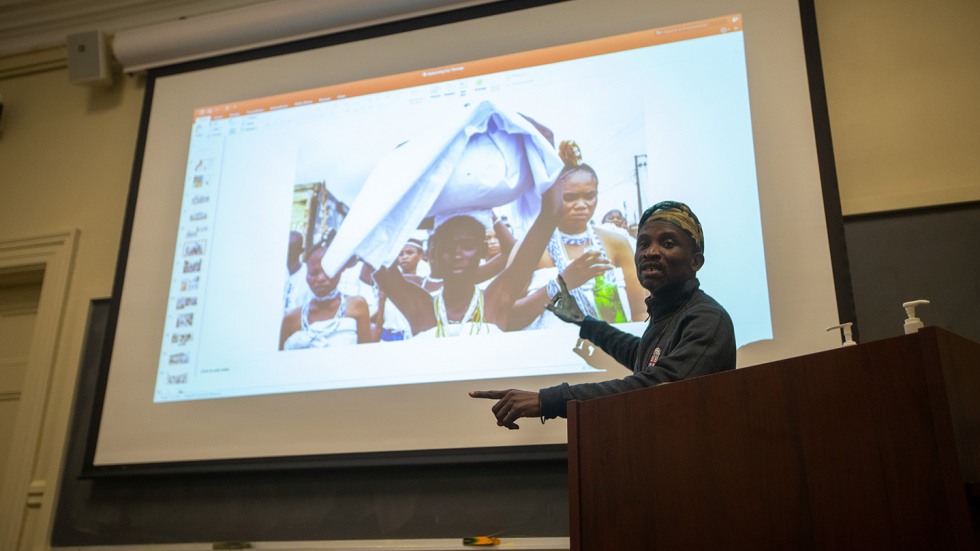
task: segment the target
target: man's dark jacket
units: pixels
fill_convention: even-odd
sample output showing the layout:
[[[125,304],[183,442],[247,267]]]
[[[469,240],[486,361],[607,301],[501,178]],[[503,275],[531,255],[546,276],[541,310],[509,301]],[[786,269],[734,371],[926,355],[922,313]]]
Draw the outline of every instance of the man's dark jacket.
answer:
[[[650,321],[641,338],[624,332],[602,321],[587,316],[581,325],[579,337],[589,340],[623,365],[632,368],[633,374],[621,379],[571,385],[566,383],[540,390],[541,411],[544,418],[566,417],[566,401],[590,399],[718,372],[735,369],[736,349],[733,324],[728,314],[721,305],[701,290],[698,279],[690,279],[676,293],[669,293],[654,300],[647,298],[647,305]]]

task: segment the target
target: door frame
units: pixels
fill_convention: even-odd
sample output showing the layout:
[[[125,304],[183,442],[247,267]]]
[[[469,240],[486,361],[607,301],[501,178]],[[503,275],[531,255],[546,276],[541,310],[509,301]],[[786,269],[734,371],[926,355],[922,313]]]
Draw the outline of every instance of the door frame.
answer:
[[[79,231],[72,230],[16,239],[0,239],[0,271],[28,269],[40,269],[44,271],[34,330],[29,352],[7,465],[0,481],[0,549],[17,549],[28,507],[40,507],[45,501],[47,486],[57,486],[57,480],[34,480],[34,471],[39,462],[38,454],[52,387],[51,383],[58,351]]]

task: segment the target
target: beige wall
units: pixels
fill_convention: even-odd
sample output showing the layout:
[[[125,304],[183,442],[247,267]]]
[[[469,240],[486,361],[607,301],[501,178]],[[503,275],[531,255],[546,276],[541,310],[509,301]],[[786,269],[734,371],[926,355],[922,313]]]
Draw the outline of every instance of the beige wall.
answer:
[[[950,0],[940,3],[834,0],[816,0],[844,213],[860,213],[980,199],[980,33],[971,28],[980,20],[980,1]],[[77,228],[81,230],[52,380],[52,396],[42,438],[38,475],[56,483],[89,300],[110,295],[122,225],[143,92],[142,81],[126,76],[109,89],[91,89],[70,84],[64,66],[19,76],[0,71],[0,92],[4,105],[4,119],[0,140],[0,241]]]
[[[79,363],[89,303],[92,298],[110,296],[122,226],[143,93],[141,81],[125,77],[110,89],[93,90],[69,84],[65,68],[0,79],[0,92],[4,104],[2,129],[0,133],[0,242],[79,229],[79,235],[53,363],[47,379],[51,389],[41,417],[34,464],[30,468],[33,497],[24,494],[4,497],[26,506],[20,549],[43,548],[46,542],[59,476],[75,379]],[[34,421],[21,417],[16,422],[33,426]]]
[[[980,19],[980,3],[976,0],[941,0],[933,3],[914,0],[815,0],[842,207],[846,215],[980,200],[980,32],[976,27]]]

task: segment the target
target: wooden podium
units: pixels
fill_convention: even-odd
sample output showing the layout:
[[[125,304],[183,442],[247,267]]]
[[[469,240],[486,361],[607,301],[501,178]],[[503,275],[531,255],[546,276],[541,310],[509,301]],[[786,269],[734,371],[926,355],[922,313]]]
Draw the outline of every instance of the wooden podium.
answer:
[[[977,539],[970,517],[967,493],[976,491],[980,476],[980,345],[933,327],[916,334],[809,355],[589,401],[568,404],[571,549],[583,551],[645,549],[977,549]]]

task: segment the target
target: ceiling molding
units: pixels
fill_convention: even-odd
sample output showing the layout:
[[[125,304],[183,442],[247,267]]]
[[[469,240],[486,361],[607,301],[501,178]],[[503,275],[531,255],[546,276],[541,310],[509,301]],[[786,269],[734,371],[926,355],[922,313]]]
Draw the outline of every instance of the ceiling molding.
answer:
[[[176,21],[247,6],[269,2],[271,0],[49,0],[45,1],[29,0],[0,0],[0,59],[16,55],[33,53],[64,45],[66,36],[73,33],[95,30],[101,30],[111,35],[119,31],[172,21]]]
[[[63,45],[34,50],[18,54],[6,55],[0,55],[0,80],[6,79],[52,70],[61,69],[67,67],[67,46]]]
[[[113,52],[125,72],[129,73],[303,39],[493,2],[498,0],[390,0],[370,2],[362,0],[276,0],[268,2],[178,21],[173,21],[117,33],[113,40]]]
[[[146,69],[382,23],[492,2],[500,0],[127,0],[0,0],[0,79],[67,67],[66,37],[71,34],[98,30],[112,38],[112,52],[128,72],[138,72]]]

